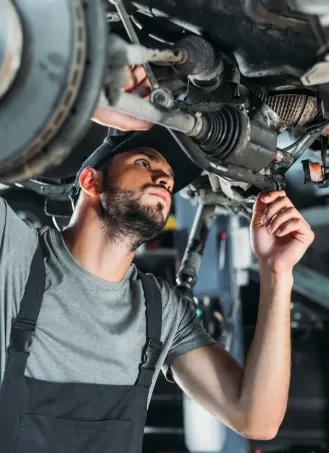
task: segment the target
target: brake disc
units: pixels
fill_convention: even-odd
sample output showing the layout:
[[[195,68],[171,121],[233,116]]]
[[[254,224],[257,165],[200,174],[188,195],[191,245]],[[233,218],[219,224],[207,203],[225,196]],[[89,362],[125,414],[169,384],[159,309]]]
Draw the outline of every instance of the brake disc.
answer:
[[[0,80],[7,89],[0,100],[0,133],[2,145],[0,155],[0,181],[5,182],[18,182],[41,174],[54,165],[59,165],[69,154],[71,150],[81,139],[84,131],[87,127],[102,88],[107,58],[107,44],[108,28],[106,22],[103,0],[45,0],[38,2],[27,0],[15,2],[15,10],[4,7],[5,1],[0,7],[1,22],[6,24],[0,37]],[[19,61],[19,70],[7,72],[4,55],[8,56],[8,49],[13,49],[11,36],[13,27],[23,36],[21,54],[16,50],[16,62]]]

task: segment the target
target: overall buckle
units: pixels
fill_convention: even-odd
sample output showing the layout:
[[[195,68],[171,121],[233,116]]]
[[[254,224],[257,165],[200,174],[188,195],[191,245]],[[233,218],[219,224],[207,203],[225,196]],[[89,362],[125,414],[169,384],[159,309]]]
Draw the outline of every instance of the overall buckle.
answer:
[[[26,353],[30,354],[32,344],[34,339],[36,327],[36,323],[32,321],[21,318],[16,318],[12,327],[11,335],[11,339],[10,343],[9,348],[17,351]]]
[[[163,343],[160,341],[155,339],[149,338],[147,344],[146,350],[143,356],[142,365],[142,369],[146,368],[154,370],[157,363],[162,350]]]

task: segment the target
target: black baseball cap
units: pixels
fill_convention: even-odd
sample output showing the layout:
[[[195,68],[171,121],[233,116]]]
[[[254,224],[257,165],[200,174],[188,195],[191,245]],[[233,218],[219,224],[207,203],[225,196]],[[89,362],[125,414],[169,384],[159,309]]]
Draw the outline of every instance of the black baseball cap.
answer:
[[[74,204],[81,190],[79,182],[80,175],[85,168],[93,168],[97,170],[106,167],[106,162],[113,156],[121,152],[132,150],[139,147],[143,147],[152,148],[156,150],[163,156],[174,171],[174,181],[175,181],[173,193],[178,192],[194,181],[194,179],[202,173],[202,169],[198,167],[187,157],[171,134],[166,128],[156,125],[147,131],[129,132],[120,136],[106,137],[104,141],[84,162],[78,173],[70,191],[69,196]]]

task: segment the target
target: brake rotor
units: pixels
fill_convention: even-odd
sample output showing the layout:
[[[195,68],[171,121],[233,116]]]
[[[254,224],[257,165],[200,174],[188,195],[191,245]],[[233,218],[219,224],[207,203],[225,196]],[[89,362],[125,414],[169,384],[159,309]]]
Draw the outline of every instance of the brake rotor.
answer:
[[[103,0],[45,0],[38,2],[27,0],[21,0],[14,3],[23,29],[23,50],[21,57],[19,70],[12,74],[12,79],[9,88],[0,101],[0,131],[2,142],[0,157],[0,181],[5,182],[16,182],[28,179],[39,175],[54,165],[58,165],[69,155],[70,151],[81,138],[88,125],[102,88],[107,58],[107,44],[108,28],[106,22]],[[12,21],[1,5],[0,11],[11,28]],[[0,52],[0,76],[3,72],[3,60]],[[10,44],[7,37],[6,48]]]

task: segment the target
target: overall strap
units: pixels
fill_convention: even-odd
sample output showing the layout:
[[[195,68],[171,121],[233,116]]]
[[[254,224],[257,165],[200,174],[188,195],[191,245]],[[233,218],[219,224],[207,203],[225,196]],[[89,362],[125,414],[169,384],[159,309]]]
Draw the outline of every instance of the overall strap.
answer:
[[[153,277],[146,275],[140,271],[137,272],[142,282],[145,297],[146,309],[146,333],[147,339],[146,344],[143,350],[143,355],[139,376],[137,380],[137,385],[147,386],[151,385],[153,376],[162,348],[161,336],[162,322],[162,300],[161,293]]]
[[[23,298],[20,304],[20,308],[17,317],[13,322],[11,331],[10,344],[8,350],[8,358],[5,373],[19,375],[23,376],[25,371],[27,360],[30,354],[32,344],[34,339],[37,322],[39,315],[45,288],[45,269],[42,251],[39,241],[37,248],[32,260],[28,279],[26,284]]]

